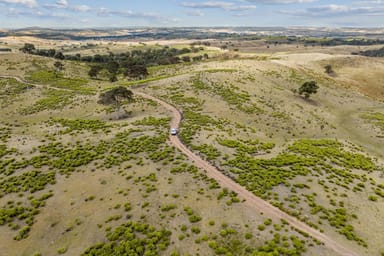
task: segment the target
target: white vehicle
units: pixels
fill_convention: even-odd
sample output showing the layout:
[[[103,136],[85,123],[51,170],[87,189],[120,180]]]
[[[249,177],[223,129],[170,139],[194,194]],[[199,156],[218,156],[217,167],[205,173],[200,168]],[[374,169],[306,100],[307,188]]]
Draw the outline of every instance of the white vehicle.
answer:
[[[177,135],[178,131],[176,128],[171,128],[170,133],[172,135]]]

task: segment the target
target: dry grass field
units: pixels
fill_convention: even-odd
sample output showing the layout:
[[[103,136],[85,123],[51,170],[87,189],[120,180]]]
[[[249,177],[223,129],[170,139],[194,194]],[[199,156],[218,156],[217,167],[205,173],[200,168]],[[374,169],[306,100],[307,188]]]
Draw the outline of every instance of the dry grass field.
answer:
[[[11,78],[0,78],[0,256],[65,255],[109,255],[117,246],[133,248],[139,256],[143,250],[153,255],[336,255],[333,251],[306,234],[292,228],[283,220],[250,210],[238,195],[219,185],[168,142],[170,114],[155,102],[134,96],[134,102],[125,102],[122,107],[129,113],[127,119],[115,120],[115,108],[98,104],[99,93],[118,85],[129,86],[140,84],[138,90],[157,97],[175,106],[183,115],[179,135],[184,144],[250,191],[360,255],[384,255],[384,133],[384,114],[383,59],[350,55],[357,47],[300,47],[285,45],[267,48],[262,42],[233,42],[235,50],[222,50],[214,43],[202,50],[211,58],[202,61],[151,67],[147,78],[140,81],[127,81],[121,77],[113,84],[105,78],[89,79],[89,64],[63,60],[64,68],[55,79],[48,79],[53,70],[55,59],[24,54],[17,51],[27,41],[41,47],[63,49],[64,53],[91,55],[112,52],[119,53],[145,47],[189,47],[189,41],[148,42],[144,45],[137,42],[97,42],[88,50],[84,42],[47,41],[29,38],[1,38],[1,42],[16,50],[0,54],[0,76],[19,77],[31,83],[24,83]],[[314,80],[319,84],[318,92],[307,99],[294,92],[305,82]],[[324,65],[332,65],[334,74],[325,74]]]

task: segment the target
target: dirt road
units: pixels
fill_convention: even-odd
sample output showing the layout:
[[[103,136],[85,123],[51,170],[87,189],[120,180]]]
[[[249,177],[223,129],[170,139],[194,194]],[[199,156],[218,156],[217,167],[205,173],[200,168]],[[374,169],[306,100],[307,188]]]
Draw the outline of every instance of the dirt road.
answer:
[[[177,136],[170,135],[169,139],[171,143],[190,159],[195,162],[195,165],[200,168],[205,170],[208,177],[213,178],[223,187],[225,187],[237,193],[239,197],[246,200],[245,203],[249,207],[259,212],[263,212],[267,216],[272,216],[279,219],[285,219],[291,226],[307,233],[314,238],[322,242],[327,247],[340,255],[347,256],[357,256],[358,254],[350,250],[319,231],[312,228],[306,224],[291,216],[258,197],[234,181],[230,178],[226,176],[215,167],[195,154],[184,145]],[[147,99],[155,101],[172,113],[171,127],[175,128],[179,128],[182,117],[181,113],[173,106],[157,98],[142,92],[134,91],[135,94]]]

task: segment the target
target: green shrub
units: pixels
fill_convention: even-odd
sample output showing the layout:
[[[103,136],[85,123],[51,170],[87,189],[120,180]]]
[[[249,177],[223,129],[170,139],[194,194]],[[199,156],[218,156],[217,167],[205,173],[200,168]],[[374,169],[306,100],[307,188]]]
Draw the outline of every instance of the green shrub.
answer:
[[[68,248],[67,247],[64,247],[60,248],[57,250],[58,254],[63,254],[67,252]]]
[[[92,87],[88,87],[86,86],[87,82],[87,80],[79,78],[66,78],[62,76],[62,74],[55,73],[54,71],[40,70],[41,71],[36,71],[30,74],[29,79],[37,83],[49,85],[57,88],[61,88],[70,90],[83,94],[91,94],[95,91]]]
[[[260,231],[264,231],[265,230],[265,226],[261,224],[259,226],[258,224],[258,228]]]
[[[192,233],[197,234],[198,234],[202,231],[199,230],[201,229],[195,226],[194,225],[191,229]]]
[[[60,110],[69,105],[73,102],[73,99],[75,95],[74,93],[65,91],[60,91],[52,89],[48,89],[43,91],[43,96],[45,97],[35,102],[33,105],[26,108],[20,110],[20,113],[24,115],[28,115],[40,112],[46,110]]]
[[[245,239],[249,240],[250,239],[254,236],[253,235],[252,233],[246,233],[245,235]]]
[[[106,124],[106,122],[98,120],[82,119],[76,119],[72,120],[59,118],[51,118],[49,122],[50,124],[54,124],[57,123],[64,127],[68,127],[67,128],[66,130],[62,132],[63,134],[70,133],[74,131],[88,130],[89,131],[96,131],[102,129],[104,129],[110,127],[110,126]]]
[[[189,220],[191,223],[195,223],[201,221],[202,218],[199,216],[195,215],[191,215],[189,216]]]
[[[178,207],[174,204],[168,204],[170,205],[165,205],[161,207],[161,211],[169,211],[177,208]]]
[[[164,229],[159,230],[145,223],[137,222],[128,222],[107,233],[108,242],[96,244],[85,251],[82,255],[94,255],[92,256],[103,255],[159,255],[160,251],[166,250],[170,244],[170,238],[171,232]]]

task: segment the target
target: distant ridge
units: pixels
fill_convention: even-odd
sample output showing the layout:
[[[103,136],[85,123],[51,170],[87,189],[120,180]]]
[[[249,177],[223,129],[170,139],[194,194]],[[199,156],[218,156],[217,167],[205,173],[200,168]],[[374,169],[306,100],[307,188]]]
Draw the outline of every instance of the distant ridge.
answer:
[[[216,39],[235,38],[241,36],[277,36],[320,37],[334,37],[338,38],[355,37],[363,36],[367,38],[378,39],[384,39],[384,28],[338,28],[316,27],[223,27],[187,27],[173,28],[169,27],[159,28],[142,27],[122,28],[115,28],[61,29],[34,27],[7,30],[0,30],[0,37],[11,36],[32,36],[44,39],[57,40],[124,40],[139,39],[143,40],[162,39],[171,39],[182,38],[198,40],[207,39]]]

